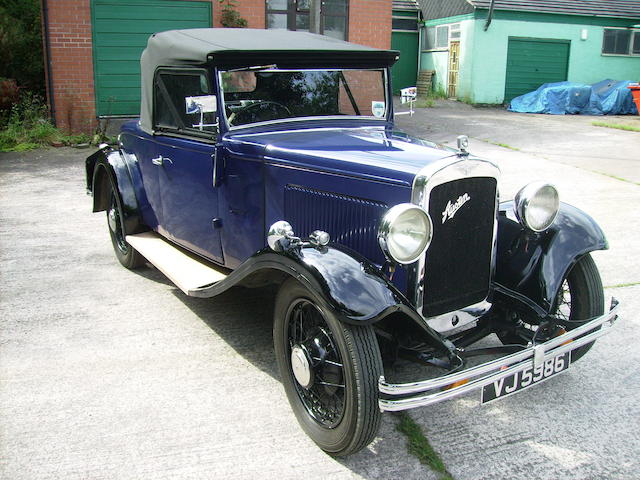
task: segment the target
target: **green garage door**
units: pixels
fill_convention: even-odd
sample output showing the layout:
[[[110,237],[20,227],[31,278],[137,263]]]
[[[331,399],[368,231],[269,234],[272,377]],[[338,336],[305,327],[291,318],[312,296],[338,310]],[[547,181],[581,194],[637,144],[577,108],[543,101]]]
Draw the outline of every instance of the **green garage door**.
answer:
[[[567,77],[570,44],[568,40],[517,38],[509,37],[508,47],[505,92],[505,102],[508,102],[515,97],[534,90],[544,83],[566,81]]]
[[[133,0],[92,0],[93,56],[97,114],[101,116],[118,115],[138,115],[140,102],[140,68],[139,59],[150,35],[156,32],[175,29],[210,27],[212,20],[211,3],[207,1]]]
[[[416,85],[417,78],[418,48],[419,41],[418,36],[418,11],[411,11],[393,10],[392,23],[391,49],[400,51],[400,58],[392,68],[392,83],[394,95],[399,93],[400,89]]]

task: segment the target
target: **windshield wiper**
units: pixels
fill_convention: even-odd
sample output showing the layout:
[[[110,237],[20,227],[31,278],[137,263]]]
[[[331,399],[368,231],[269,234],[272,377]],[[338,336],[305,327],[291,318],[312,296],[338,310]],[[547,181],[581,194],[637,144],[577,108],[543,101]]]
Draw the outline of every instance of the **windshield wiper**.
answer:
[[[226,72],[249,71],[260,71],[265,70],[276,69],[278,68],[276,64],[270,64],[272,65],[253,66],[234,69],[226,70]]]

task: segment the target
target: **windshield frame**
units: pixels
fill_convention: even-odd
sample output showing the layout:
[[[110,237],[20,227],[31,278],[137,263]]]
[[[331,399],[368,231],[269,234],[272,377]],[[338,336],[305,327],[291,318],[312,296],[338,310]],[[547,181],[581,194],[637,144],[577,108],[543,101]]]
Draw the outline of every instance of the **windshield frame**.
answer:
[[[377,117],[370,115],[335,115],[307,116],[293,117],[250,123],[241,125],[229,125],[226,110],[226,103],[222,77],[223,73],[246,70],[251,71],[251,67],[244,69],[216,69],[216,75],[218,86],[220,119],[223,120],[226,131],[234,131],[249,128],[283,123],[328,120],[333,120],[340,121],[349,120],[386,123],[392,111],[392,107],[389,102],[390,95],[389,90],[389,69],[385,67],[360,68],[356,67],[334,67],[320,68],[316,67],[308,68],[258,68],[254,71],[282,73],[303,71],[314,72],[359,71],[373,71],[382,73],[382,88],[384,93],[385,111],[383,116]]]

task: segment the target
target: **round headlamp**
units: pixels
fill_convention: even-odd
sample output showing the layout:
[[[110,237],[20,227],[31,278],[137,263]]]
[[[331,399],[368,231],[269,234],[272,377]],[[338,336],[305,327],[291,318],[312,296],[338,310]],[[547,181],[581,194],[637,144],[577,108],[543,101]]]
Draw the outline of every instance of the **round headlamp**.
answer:
[[[432,222],[428,213],[416,205],[406,203],[397,205],[388,210],[382,220],[378,234],[379,243],[386,256],[401,264],[409,264],[414,262],[425,252],[432,238]]]
[[[532,182],[521,189],[515,196],[514,203],[515,213],[520,223],[527,228],[536,232],[541,232],[547,229],[554,221],[557,215],[559,208],[559,196],[555,186],[542,182]]]

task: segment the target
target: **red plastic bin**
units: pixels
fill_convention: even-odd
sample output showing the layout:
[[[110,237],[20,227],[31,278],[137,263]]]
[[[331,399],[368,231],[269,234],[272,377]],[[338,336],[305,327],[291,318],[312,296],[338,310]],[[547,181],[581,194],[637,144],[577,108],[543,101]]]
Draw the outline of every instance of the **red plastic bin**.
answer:
[[[636,83],[637,84],[632,84],[627,86],[631,91],[633,99],[638,111],[638,115],[640,115],[640,84]]]

